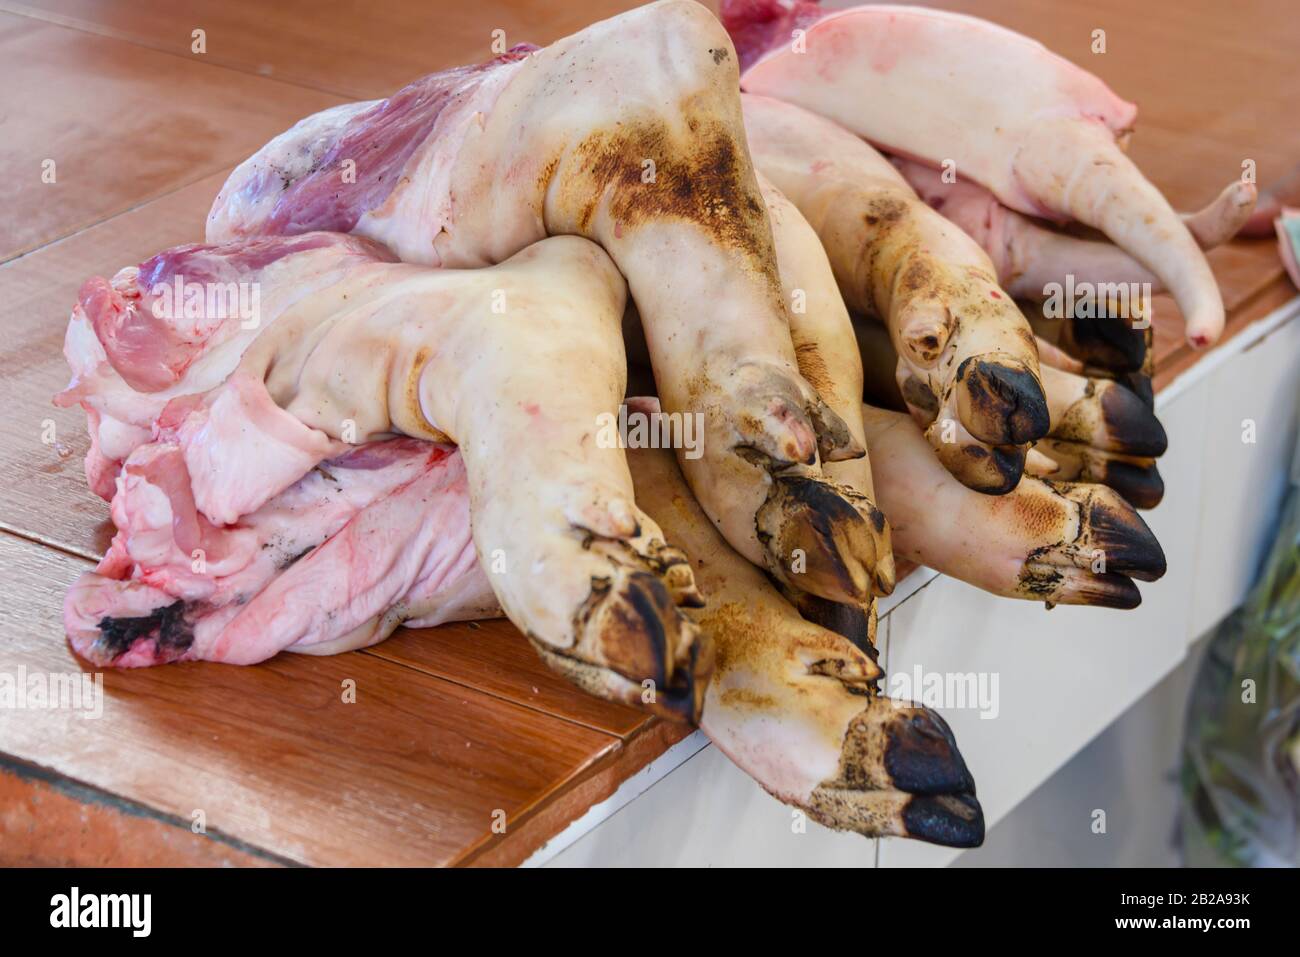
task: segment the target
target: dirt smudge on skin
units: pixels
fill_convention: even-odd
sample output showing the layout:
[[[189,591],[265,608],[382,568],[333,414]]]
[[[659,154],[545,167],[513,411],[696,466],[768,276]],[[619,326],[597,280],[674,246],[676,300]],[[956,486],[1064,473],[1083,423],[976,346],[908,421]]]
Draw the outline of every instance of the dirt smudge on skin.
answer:
[[[140,638],[155,641],[154,655],[156,663],[165,663],[182,655],[190,646],[194,637],[192,628],[185,616],[186,604],[179,599],[169,605],[158,608],[143,616],[131,617],[104,617],[98,622],[99,636],[94,645],[96,662],[110,663],[129,650]]]
[[[911,298],[925,290],[934,289],[939,286],[940,280],[938,272],[927,258],[915,257],[909,261],[898,281],[897,288],[899,292]]]
[[[785,659],[779,633],[775,624],[753,610],[735,602],[711,603],[697,618],[704,630],[714,635],[748,635],[747,641],[715,640],[715,670],[720,676],[739,668],[746,668],[757,673],[770,673],[773,669],[768,660],[774,657],[779,662]]]
[[[560,162],[560,156],[556,155],[546,162],[543,165],[537,176],[538,195],[544,195],[546,191],[549,187],[555,174]]]
[[[1032,565],[1027,563],[1021,571],[1018,590],[1022,596],[1032,599],[1049,600],[1055,595],[1064,577],[1061,571],[1046,565]]]
[[[770,711],[775,709],[777,705],[776,700],[770,696],[760,694],[748,689],[738,688],[733,688],[724,692],[721,697],[721,701],[729,707],[741,709],[749,709],[761,711]]]
[[[650,222],[670,218],[698,225],[716,246],[739,253],[780,299],[780,284],[767,212],[743,142],[739,142],[731,129],[693,96],[682,101],[678,120],[671,123],[659,116],[648,116],[594,131],[578,143],[561,171],[558,186],[561,196],[571,200],[579,230],[587,234],[597,210],[607,202],[609,215],[625,230]],[[648,160],[653,163],[653,181],[646,182]]]

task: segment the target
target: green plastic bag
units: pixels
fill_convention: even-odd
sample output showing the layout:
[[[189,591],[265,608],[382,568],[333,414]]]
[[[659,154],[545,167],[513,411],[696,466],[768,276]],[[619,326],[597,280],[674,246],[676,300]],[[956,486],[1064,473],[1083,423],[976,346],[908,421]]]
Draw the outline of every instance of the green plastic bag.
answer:
[[[1189,698],[1183,754],[1180,831],[1184,866],[1300,867],[1300,452],[1298,448],[1289,488],[1281,513],[1278,533],[1258,580],[1243,604],[1218,627],[1207,648]]]

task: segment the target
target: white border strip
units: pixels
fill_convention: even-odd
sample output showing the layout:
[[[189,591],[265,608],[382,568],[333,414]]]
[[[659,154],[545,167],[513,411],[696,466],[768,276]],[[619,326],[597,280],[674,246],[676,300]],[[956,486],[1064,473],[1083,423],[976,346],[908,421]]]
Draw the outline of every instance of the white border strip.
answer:
[[[540,867],[630,803],[669,773],[712,744],[706,735],[698,729],[670,747],[621,784],[607,799],[591,806],[585,813],[570,823],[565,829],[539,848],[519,866],[524,867]]]

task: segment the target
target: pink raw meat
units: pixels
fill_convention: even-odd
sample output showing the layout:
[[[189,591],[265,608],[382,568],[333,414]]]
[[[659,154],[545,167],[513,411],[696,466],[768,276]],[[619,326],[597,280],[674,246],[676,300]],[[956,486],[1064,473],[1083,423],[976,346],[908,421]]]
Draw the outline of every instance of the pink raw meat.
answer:
[[[327,653],[376,643],[405,621],[422,626],[501,614],[476,557],[470,536],[467,486],[461,457],[453,448],[411,439],[396,439],[364,445],[322,464],[237,524],[216,527],[196,511],[180,449],[170,442],[151,443],[136,450],[125,463],[112,507],[118,532],[100,565],[75,583],[65,599],[65,628],[76,651],[99,666],[135,667],[190,659],[252,664],[285,650]]]
[[[105,499],[112,498],[117,470],[133,449],[152,438],[154,425],[169,402],[183,396],[208,392],[227,380],[246,347],[258,333],[296,303],[371,264],[393,262],[393,256],[380,245],[358,237],[317,233],[294,237],[271,237],[219,246],[191,245],[172,248],[136,266],[122,269],[110,281],[96,276],[84,284],[66,333],[64,351],[73,374],[69,386],[55,397],[56,406],[80,403],[87,413],[91,447],[85,463],[90,489]],[[187,317],[182,310],[155,315],[156,291],[180,281],[206,288],[244,283],[258,290],[258,322],[250,326],[235,315]]]

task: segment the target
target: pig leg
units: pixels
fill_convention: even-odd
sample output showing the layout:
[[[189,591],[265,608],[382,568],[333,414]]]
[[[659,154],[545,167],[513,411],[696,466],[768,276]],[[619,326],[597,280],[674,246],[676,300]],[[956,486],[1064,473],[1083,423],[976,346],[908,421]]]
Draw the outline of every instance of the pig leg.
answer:
[[[1013,488],[1021,473],[1028,444],[1046,433],[1048,424],[1031,330],[1011,298],[998,287],[991,262],[976,243],[922,203],[894,168],[863,141],[817,116],[779,101],[747,95],[743,99],[750,146],[762,173],[797,207],[822,241],[844,299],[853,310],[883,319],[900,356],[897,374],[910,408],[948,469],[971,488],[999,495]]]
[[[828,12],[803,26],[800,49],[793,49],[788,37],[773,33],[741,78],[743,90],[789,101],[827,117],[890,153],[912,157],[937,167],[953,161],[960,176],[979,182],[1008,207],[1032,215],[1080,222],[1099,230],[1161,280],[1179,302],[1190,343],[1199,348],[1214,342],[1222,332],[1225,314],[1214,276],[1192,233],[1122,151],[1137,111],[1097,78],[1022,35],[977,18],[930,9],[882,5]],[[751,13],[754,4],[728,3],[723,13],[734,33]]]

